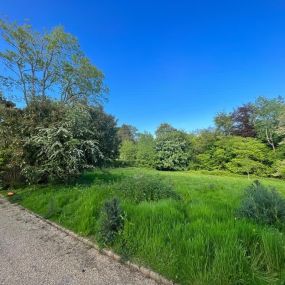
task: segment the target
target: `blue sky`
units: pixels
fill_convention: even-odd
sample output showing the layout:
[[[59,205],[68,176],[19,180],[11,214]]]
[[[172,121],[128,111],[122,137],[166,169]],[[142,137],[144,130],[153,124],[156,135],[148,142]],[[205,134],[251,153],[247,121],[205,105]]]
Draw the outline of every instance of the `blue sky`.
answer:
[[[77,36],[82,48],[95,65],[105,73],[107,83],[110,89],[109,101],[106,105],[106,110],[116,116],[120,123],[128,123],[137,126],[140,131],[152,131],[162,122],[169,122],[178,128],[193,130],[210,126],[214,115],[219,111],[229,111],[237,105],[251,101],[260,95],[270,97],[285,96],[285,0],[236,0],[162,1],[106,0],[102,1],[46,0],[10,0],[0,2],[0,16],[6,16],[11,20],[22,21],[27,18],[36,29],[49,28],[61,24],[70,32]]]

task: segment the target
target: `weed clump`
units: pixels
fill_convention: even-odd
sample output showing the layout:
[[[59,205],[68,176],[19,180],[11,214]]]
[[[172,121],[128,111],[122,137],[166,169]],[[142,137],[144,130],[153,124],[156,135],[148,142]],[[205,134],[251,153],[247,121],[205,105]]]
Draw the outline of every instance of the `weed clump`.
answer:
[[[179,194],[175,191],[171,183],[166,182],[161,178],[155,176],[141,175],[135,175],[137,176],[130,177],[124,180],[119,184],[118,189],[123,196],[128,199],[135,203],[139,203],[143,201],[157,201],[163,199],[167,199],[171,198],[172,199],[179,200],[180,198]]]
[[[274,188],[268,188],[262,185],[259,181],[255,181],[251,186],[247,188],[239,209],[238,208],[238,213],[239,217],[247,218],[259,223],[263,224],[274,225],[279,225],[285,222],[285,201],[280,195]]]
[[[55,198],[52,197],[49,201],[47,206],[47,210],[45,215],[43,216],[47,219],[49,219],[53,217],[58,216],[61,212],[60,208],[58,207],[57,202],[55,199]]]
[[[122,209],[119,201],[117,198],[113,198],[112,200],[106,201],[102,210],[101,215],[99,222],[99,237],[98,242],[102,245],[111,245],[114,243],[115,239],[119,232],[123,229],[124,225],[124,213]]]

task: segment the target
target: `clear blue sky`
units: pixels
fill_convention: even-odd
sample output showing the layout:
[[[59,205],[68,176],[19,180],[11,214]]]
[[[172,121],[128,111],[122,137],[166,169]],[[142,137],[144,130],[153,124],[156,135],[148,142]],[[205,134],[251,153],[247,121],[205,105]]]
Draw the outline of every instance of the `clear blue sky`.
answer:
[[[190,130],[206,127],[212,124],[213,117],[217,111],[229,111],[239,104],[254,100],[259,95],[272,97],[285,95],[285,0],[224,0],[168,1],[104,0],[98,1],[76,0],[37,0],[7,0],[0,3],[0,13],[12,20],[29,19],[33,26],[38,29],[52,27],[59,24],[64,25],[67,31],[77,36],[83,49],[92,60],[106,75],[106,81],[110,89],[109,101],[106,105],[106,110],[116,116],[120,123],[129,123],[138,127],[141,131],[146,130],[153,131],[160,122],[168,122],[179,128]]]

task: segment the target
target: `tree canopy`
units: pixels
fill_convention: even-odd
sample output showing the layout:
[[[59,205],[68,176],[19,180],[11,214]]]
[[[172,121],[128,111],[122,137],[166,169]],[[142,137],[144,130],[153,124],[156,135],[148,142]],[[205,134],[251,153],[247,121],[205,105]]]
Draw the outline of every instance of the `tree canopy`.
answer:
[[[13,94],[19,94],[20,98],[28,105],[36,99],[41,99],[52,98],[68,104],[78,102],[88,104],[101,102],[103,96],[108,90],[104,84],[104,76],[102,72],[93,65],[80,48],[78,41],[74,36],[64,31],[64,28],[60,26],[54,28],[50,31],[40,32],[34,30],[31,25],[27,24],[20,25],[0,20],[0,30],[2,38],[5,43],[5,49],[0,50],[0,57],[2,64],[2,71],[0,75],[0,81],[3,87],[4,87]]]

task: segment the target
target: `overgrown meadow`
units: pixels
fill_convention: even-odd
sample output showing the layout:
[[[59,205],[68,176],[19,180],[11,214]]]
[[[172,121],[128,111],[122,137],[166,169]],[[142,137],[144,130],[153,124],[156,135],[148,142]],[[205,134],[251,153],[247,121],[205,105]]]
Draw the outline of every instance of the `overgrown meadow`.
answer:
[[[237,215],[237,210],[240,206],[244,191],[254,180],[242,176],[212,175],[206,172],[162,172],[137,168],[119,168],[92,172],[85,173],[76,185],[62,186],[39,186],[29,187],[19,190],[12,200],[80,234],[88,237],[98,242],[103,246],[108,246],[125,258],[146,266],[181,284],[283,284],[285,277],[285,232],[284,228],[257,223],[249,219],[241,218]],[[111,243],[107,245],[100,243],[100,232],[102,228],[102,219],[105,203],[115,197],[119,201],[122,211],[121,215],[123,226],[117,233]],[[145,196],[135,196],[135,190],[130,194],[127,188],[132,179],[140,179],[140,177],[151,177],[156,180],[161,180],[166,185],[171,185],[164,195],[155,196],[147,190]],[[285,183],[275,179],[260,179],[263,185],[275,187],[281,195],[285,196]],[[142,179],[139,183],[143,189],[147,189]]]

